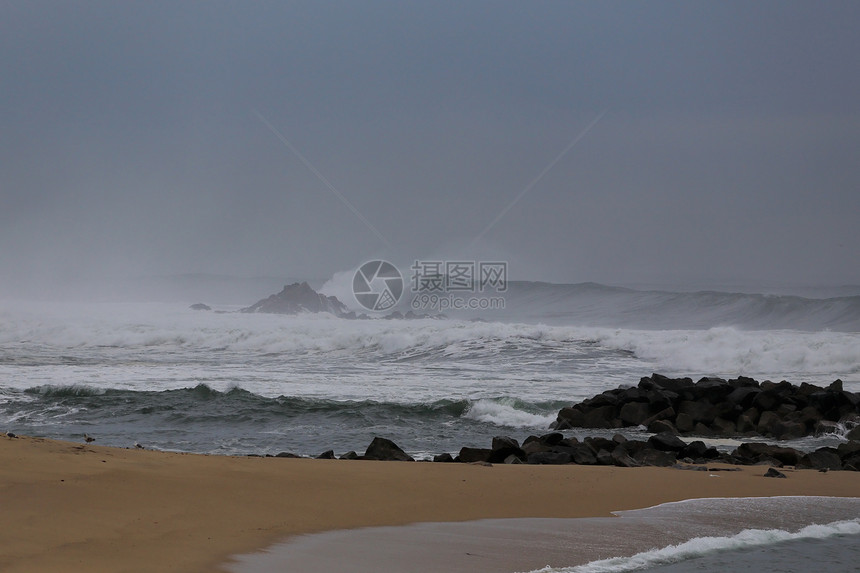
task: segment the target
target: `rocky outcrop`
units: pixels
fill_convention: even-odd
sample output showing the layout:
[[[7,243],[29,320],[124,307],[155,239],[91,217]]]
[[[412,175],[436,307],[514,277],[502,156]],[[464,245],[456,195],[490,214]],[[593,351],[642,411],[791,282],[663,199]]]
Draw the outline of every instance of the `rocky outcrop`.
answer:
[[[339,317],[354,317],[354,314],[349,312],[346,306],[333,296],[327,296],[317,292],[311,288],[307,282],[297,283],[284,286],[282,291],[259,301],[250,307],[241,309],[241,312],[248,313],[297,314],[305,312],[312,313],[327,312]]]
[[[415,461],[412,457],[407,454],[391,440],[379,437],[375,437],[367,449],[362,459],[388,461]]]
[[[735,379],[703,378],[694,383],[691,378],[670,378],[657,374],[640,379],[639,386],[610,390],[560,411],[552,429],[562,430],[574,428],[615,428],[642,426],[655,433],[669,432],[681,435],[763,437],[786,440],[833,431],[841,421],[860,415],[860,394],[844,391],[840,379],[825,388],[806,383],[796,386],[785,381],[777,383],[767,381],[760,383],[751,378],[741,377]]]

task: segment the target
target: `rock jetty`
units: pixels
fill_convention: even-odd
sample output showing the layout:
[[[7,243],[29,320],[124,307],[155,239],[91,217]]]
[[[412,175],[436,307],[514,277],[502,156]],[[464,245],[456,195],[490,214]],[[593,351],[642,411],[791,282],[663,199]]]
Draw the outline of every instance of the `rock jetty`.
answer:
[[[751,378],[741,377],[735,379],[703,378],[694,383],[691,378],[671,378],[658,374],[640,379],[639,386],[609,390],[560,411],[552,429],[593,428],[609,429],[642,426],[654,433],[666,432],[684,436],[720,437],[762,437],[785,440],[836,432],[841,421],[860,416],[860,394],[844,391],[841,380],[836,380],[826,388],[806,383],[797,386],[785,381],[777,383],[766,381],[760,383]]]

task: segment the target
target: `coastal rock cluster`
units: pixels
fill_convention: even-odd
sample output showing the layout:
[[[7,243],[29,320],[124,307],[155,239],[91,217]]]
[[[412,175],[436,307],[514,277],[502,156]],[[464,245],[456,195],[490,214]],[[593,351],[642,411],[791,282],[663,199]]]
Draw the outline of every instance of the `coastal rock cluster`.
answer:
[[[745,377],[729,380],[704,378],[695,383],[689,378],[671,378],[655,374],[640,380],[637,387],[610,390],[560,411],[552,432],[539,436],[529,436],[521,443],[508,436],[496,436],[488,448],[462,447],[457,455],[446,453],[435,456],[433,461],[487,464],[568,464],[630,467],[649,466],[701,467],[714,463],[828,470],[860,471],[860,394],[844,391],[839,379],[825,388],[806,383],[796,386],[786,382],[759,382]],[[349,451],[339,459],[414,461],[391,440],[376,436],[363,455]],[[810,452],[762,442],[765,437],[780,440],[800,438],[811,435],[833,434],[845,437],[837,447],[822,447]],[[611,437],[566,437],[560,429],[644,427],[653,434],[646,440],[629,439],[620,433]],[[698,437],[728,436],[754,439],[742,443],[732,452],[720,451],[701,440],[681,439],[680,435]],[[318,458],[335,458],[334,451],[327,451]],[[774,470],[771,477],[786,477]],[[293,456],[282,452],[281,457]]]
[[[650,432],[709,437],[765,437],[784,440],[837,432],[841,420],[860,420],[860,394],[844,391],[840,379],[825,388],[806,383],[796,386],[786,381],[775,383],[769,381],[761,382],[745,377],[735,379],[703,378],[694,383],[691,378],[672,378],[654,374],[643,378],[636,387],[609,390],[560,411],[552,429],[646,427]]]
[[[297,314],[303,312],[315,313],[322,312],[328,312],[336,316],[345,316],[350,314],[346,306],[333,296],[327,296],[317,292],[306,282],[297,283],[286,286],[278,293],[261,300],[249,307],[240,310],[245,313]]]
[[[539,436],[530,436],[521,444],[511,437],[501,436],[493,438],[490,448],[463,447],[456,456],[446,453],[435,456],[433,461],[446,463],[563,465],[567,464],[630,467],[652,466],[663,467],[684,467],[684,464],[702,466],[715,463],[739,465],[762,465],[781,468],[789,466],[799,469],[836,470],[860,471],[860,441],[853,440],[840,444],[837,448],[823,447],[811,452],[805,452],[792,448],[758,442],[744,443],[730,453],[721,452],[699,440],[686,442],[669,432],[652,435],[647,441],[628,439],[618,433],[611,438],[587,437],[581,441],[574,437],[566,437],[559,431]],[[362,456],[351,450],[339,458],[348,460],[415,461],[390,439],[375,437]],[[336,459],[334,452],[329,450],[316,457],[320,459]],[[281,453],[274,457],[299,457],[288,453]]]

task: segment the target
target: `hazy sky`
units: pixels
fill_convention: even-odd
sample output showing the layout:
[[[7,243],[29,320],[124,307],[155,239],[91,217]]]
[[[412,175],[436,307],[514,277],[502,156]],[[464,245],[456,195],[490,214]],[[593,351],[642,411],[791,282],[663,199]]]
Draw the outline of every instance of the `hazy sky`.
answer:
[[[0,277],[9,281],[183,273],[324,277],[371,259],[505,259],[513,278],[621,284],[684,281],[860,284],[860,2],[129,2],[1,0],[0,8]],[[578,135],[594,125],[479,241],[472,242]],[[337,190],[339,197],[279,138],[284,138]]]

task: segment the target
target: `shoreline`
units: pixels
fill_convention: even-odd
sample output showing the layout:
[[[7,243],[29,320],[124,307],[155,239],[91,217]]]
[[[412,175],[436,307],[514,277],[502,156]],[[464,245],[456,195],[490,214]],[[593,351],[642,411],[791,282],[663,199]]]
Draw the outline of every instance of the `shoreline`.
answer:
[[[297,535],[366,527],[513,518],[611,517],[613,511],[639,509],[686,499],[725,497],[813,496],[850,497],[860,496],[860,476],[855,472],[786,471],[788,479],[764,479],[765,466],[747,466],[735,471],[706,472],[650,467],[492,465],[297,459],[216,456],[114,448],[28,437],[1,438],[0,443],[0,524],[5,532],[0,543],[0,568],[10,573],[29,571],[153,571],[200,572],[221,571],[234,555],[253,553]]]

